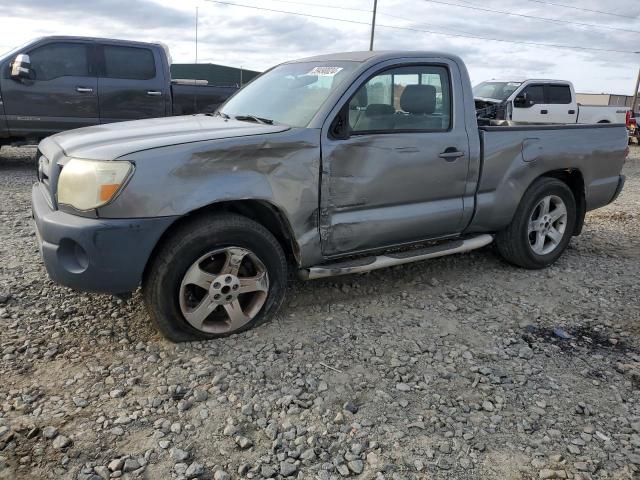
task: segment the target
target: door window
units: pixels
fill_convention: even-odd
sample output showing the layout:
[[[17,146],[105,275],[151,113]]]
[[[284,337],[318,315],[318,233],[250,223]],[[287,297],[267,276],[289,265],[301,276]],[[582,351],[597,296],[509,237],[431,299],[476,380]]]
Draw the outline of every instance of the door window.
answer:
[[[352,133],[406,131],[439,131],[448,130],[451,126],[451,97],[449,75],[447,68],[436,66],[411,66],[391,69],[375,76],[366,82],[351,99],[349,105],[349,123]]]
[[[528,85],[521,94],[527,94],[529,99],[534,104],[544,104],[545,102],[544,89],[544,85]]]
[[[115,46],[111,45],[104,45],[104,77],[109,78],[140,80],[148,80],[154,78],[156,74],[155,64],[153,54],[151,50],[144,48]]]
[[[552,104],[570,104],[572,101],[571,91],[569,85],[547,85],[548,101],[547,103]]]
[[[31,66],[35,76],[35,80],[47,81],[66,76],[91,76],[88,49],[86,45],[78,43],[52,43],[37,48],[29,52]]]

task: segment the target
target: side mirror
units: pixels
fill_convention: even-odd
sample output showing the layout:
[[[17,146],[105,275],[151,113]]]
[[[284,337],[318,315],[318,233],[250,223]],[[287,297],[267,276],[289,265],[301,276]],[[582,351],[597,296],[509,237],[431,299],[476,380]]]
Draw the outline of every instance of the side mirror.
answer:
[[[18,54],[11,64],[11,78],[15,79],[19,79],[30,78],[31,72],[31,65],[30,58],[28,54]]]
[[[514,107],[519,108],[529,108],[534,105],[534,103],[530,98],[528,93],[523,93],[519,95],[514,99]]]

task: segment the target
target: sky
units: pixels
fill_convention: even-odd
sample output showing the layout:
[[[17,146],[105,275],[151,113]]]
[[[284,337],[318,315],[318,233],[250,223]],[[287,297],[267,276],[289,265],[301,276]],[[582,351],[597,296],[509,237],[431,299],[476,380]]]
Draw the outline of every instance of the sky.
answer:
[[[429,50],[458,54],[465,61],[474,84],[490,79],[535,78],[554,78],[573,81],[578,92],[632,94],[640,63],[640,2],[635,0],[455,0],[379,0],[374,50]],[[196,53],[196,7],[198,11],[198,61],[261,70],[290,59],[340,51],[368,50],[373,0],[227,0],[216,2],[208,0],[0,0],[0,53],[40,35],[85,35],[145,41],[162,41],[170,47],[173,63],[194,63]],[[602,50],[556,48],[526,43],[565,45]],[[551,20],[543,21],[532,17],[544,17]],[[512,15],[487,11],[498,10]]]

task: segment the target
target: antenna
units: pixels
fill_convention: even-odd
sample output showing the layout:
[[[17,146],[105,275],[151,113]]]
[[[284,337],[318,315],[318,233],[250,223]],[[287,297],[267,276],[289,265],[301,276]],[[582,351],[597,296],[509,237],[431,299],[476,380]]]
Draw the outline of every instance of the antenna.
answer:
[[[370,47],[369,50],[371,51],[373,50],[374,42],[374,36],[376,19],[377,7],[377,0],[374,0],[373,13],[371,27]]]
[[[195,62],[197,65],[198,61],[198,19],[199,7],[196,7],[195,26]]]

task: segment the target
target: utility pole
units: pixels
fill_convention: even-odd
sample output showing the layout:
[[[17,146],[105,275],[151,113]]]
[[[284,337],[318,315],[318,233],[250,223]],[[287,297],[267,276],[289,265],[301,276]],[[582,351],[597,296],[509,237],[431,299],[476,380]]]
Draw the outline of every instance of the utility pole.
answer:
[[[198,61],[198,21],[199,7],[196,7],[195,28],[195,62],[197,65]]]
[[[372,21],[371,29],[370,46],[369,50],[371,51],[373,50],[374,42],[375,25],[376,21],[377,4],[377,0],[374,0],[373,14]]]
[[[640,88],[640,70],[639,70],[633,96],[632,111],[635,115],[637,105],[638,97],[638,91]]]

